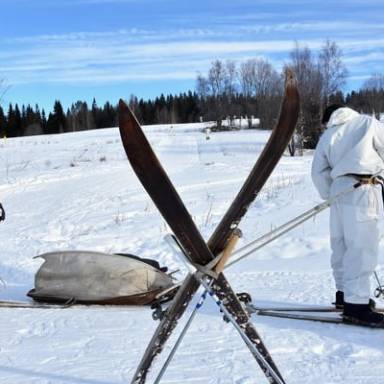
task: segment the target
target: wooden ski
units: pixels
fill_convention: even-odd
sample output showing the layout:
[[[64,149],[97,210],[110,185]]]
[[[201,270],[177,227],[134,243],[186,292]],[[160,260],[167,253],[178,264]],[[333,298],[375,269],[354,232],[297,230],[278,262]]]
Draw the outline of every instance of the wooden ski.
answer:
[[[209,241],[207,246],[192,220],[190,215],[150,146],[137,121],[132,113],[124,102],[120,100],[119,109],[119,123],[121,136],[127,155],[136,174],[182,246],[191,263],[204,266],[221,253],[250,204],[255,198],[265,183],[286,148],[295,127],[299,110],[299,99],[296,82],[292,71],[287,71],[286,78],[285,93],[278,123],[257,162],[231,206]],[[134,376],[132,383],[144,383],[149,369],[153,360],[162,349],[164,345],[200,284],[193,276],[189,274],[166,312],[149,345]],[[276,366],[257,332],[251,323],[247,314],[222,273],[213,284],[213,289],[220,300],[224,301],[227,309],[237,321],[249,338],[256,346],[269,365],[281,377]],[[258,361],[271,383],[277,383],[268,373],[262,363]]]

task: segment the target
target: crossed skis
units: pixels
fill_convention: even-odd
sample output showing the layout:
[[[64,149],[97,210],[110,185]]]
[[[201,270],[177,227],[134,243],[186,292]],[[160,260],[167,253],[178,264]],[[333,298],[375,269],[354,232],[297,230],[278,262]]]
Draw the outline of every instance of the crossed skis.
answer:
[[[245,310],[223,274],[215,275],[211,273],[241,220],[249,206],[259,193],[281,157],[293,133],[299,113],[299,98],[296,81],[293,72],[286,70],[285,91],[278,122],[268,142],[247,179],[213,234],[206,244],[181,199],[156,156],[135,117],[126,104],[121,99],[119,105],[119,124],[122,141],[128,158],[134,171],[162,215],[172,230],[189,262],[195,266],[197,272],[187,276],[172,302],[166,311],[149,344],[132,380],[133,384],[145,383],[148,371],[154,359],[162,350],[165,344],[201,283],[214,294],[225,311],[236,323],[236,328],[243,338],[270,383],[277,384],[285,383],[282,376]]]

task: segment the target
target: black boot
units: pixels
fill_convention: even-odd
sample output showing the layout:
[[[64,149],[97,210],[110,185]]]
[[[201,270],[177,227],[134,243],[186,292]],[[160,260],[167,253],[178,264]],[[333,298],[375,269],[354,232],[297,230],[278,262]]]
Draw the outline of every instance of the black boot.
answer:
[[[366,304],[355,304],[344,302],[343,321],[347,323],[351,323],[364,326],[375,327],[380,328],[384,328],[384,315],[373,310],[370,303]]]
[[[344,307],[344,292],[340,291],[336,291],[335,300],[335,302],[331,304],[335,305],[336,309],[343,309]]]
[[[338,309],[343,309],[344,307],[344,292],[340,291],[336,291],[335,300],[336,301],[331,304],[335,305],[335,308]],[[376,306],[376,302],[372,299],[369,299],[369,305],[372,310],[374,310]]]

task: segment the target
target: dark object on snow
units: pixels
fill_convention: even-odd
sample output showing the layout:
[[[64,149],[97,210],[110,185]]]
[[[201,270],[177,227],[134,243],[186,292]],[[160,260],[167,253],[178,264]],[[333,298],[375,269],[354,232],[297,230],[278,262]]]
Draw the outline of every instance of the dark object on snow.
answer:
[[[36,274],[35,279],[35,288],[26,294],[37,301],[55,303],[63,303],[71,300],[80,304],[145,305],[157,301],[167,294],[175,293],[176,288],[171,277],[165,273],[156,261],[140,258],[136,256],[127,254],[107,254],[95,252],[79,251],[64,251],[47,253],[37,256],[43,258],[44,262]]]
[[[4,221],[6,216],[5,211],[1,203],[0,204],[0,221]]]

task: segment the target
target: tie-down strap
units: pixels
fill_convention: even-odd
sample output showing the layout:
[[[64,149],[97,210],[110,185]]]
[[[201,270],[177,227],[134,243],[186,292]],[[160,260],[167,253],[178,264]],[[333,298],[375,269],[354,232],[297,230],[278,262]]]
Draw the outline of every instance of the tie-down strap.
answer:
[[[229,258],[230,257],[238,239],[242,236],[241,230],[239,228],[235,228],[228,239],[226,246],[222,252],[207,264],[203,265],[198,264],[194,263],[193,266],[200,272],[216,279],[223,270]]]

